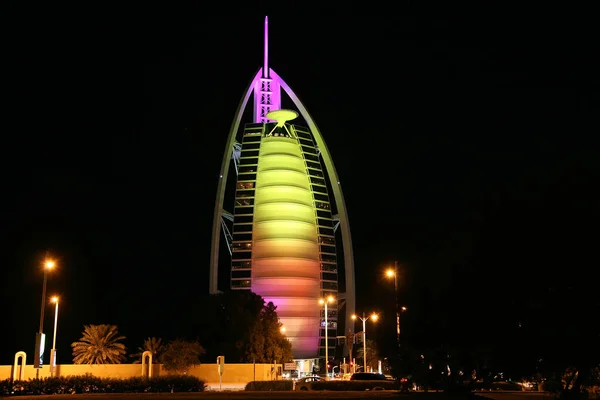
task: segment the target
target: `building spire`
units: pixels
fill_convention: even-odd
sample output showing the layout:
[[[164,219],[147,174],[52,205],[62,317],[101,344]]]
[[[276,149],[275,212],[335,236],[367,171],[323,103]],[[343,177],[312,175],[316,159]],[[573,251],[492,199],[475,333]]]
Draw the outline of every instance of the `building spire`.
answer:
[[[264,29],[264,59],[263,74],[263,78],[269,78],[268,59],[268,16],[265,16]]]
[[[258,72],[257,77],[253,82],[254,88],[254,122],[258,123],[275,122],[268,119],[267,115],[269,111],[278,110],[281,108],[281,90],[279,79],[272,79],[268,62],[268,16],[265,16],[264,23],[264,54],[263,65]]]

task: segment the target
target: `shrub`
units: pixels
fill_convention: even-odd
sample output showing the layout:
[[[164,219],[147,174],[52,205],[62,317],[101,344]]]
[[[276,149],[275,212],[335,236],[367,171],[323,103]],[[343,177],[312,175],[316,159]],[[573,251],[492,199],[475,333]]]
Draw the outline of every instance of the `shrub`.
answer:
[[[246,391],[289,391],[293,390],[293,381],[289,380],[276,380],[274,381],[253,381],[248,383],[245,388]]]
[[[556,394],[560,392],[562,390],[563,386],[562,382],[553,380],[548,380],[543,382],[542,381],[541,387],[542,391],[551,393]]]
[[[598,385],[590,385],[586,390],[588,394],[588,399],[600,399],[600,386]]]
[[[200,392],[204,390],[206,384],[196,377],[181,375],[171,375],[160,377],[147,378],[143,377],[135,377],[122,379],[112,378],[101,378],[87,374],[87,375],[37,379],[12,382],[8,380],[0,381],[0,396],[20,395],[56,394],[95,393],[123,393],[178,392]]]
[[[176,339],[165,346],[160,357],[160,361],[161,361],[165,370],[179,372],[185,372],[192,367],[200,364],[200,357],[206,353],[205,349],[196,341],[188,341],[180,339]]]

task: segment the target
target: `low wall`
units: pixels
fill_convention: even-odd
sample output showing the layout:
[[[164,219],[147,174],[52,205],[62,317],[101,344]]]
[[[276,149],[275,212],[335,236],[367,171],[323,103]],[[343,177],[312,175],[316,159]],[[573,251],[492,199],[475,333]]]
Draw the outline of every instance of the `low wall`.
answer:
[[[64,364],[56,366],[56,376],[69,376],[90,374],[98,377],[125,378],[143,376],[142,369],[142,364],[102,364],[98,365],[76,364]],[[245,383],[255,380],[268,380],[281,379],[281,376],[277,376],[274,371],[281,370],[281,364],[225,364],[222,382],[231,383]],[[219,382],[219,377],[217,364],[202,364],[187,371],[187,375],[195,376],[209,383]],[[27,380],[36,378],[38,371],[31,365],[19,366],[17,370],[17,376],[23,367],[23,379]],[[13,372],[13,366],[0,366],[0,380],[11,379]],[[169,374],[161,364],[153,364],[152,376],[163,376]],[[46,365],[39,369],[39,378],[50,377],[50,367]]]

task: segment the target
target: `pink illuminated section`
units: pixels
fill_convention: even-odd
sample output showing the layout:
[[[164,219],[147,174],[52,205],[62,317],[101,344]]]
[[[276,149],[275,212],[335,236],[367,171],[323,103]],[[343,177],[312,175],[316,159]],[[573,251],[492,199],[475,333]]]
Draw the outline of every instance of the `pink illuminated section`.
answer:
[[[262,72],[263,72],[262,78],[269,78],[268,57],[268,16],[265,17],[264,30],[264,64]]]
[[[281,86],[279,80],[267,78],[260,78],[254,82],[254,123],[261,123],[274,122],[266,117],[268,112],[281,109]]]
[[[254,86],[254,122],[259,123],[274,122],[266,117],[267,113],[274,110],[279,110],[281,107],[281,86],[278,79],[270,79],[271,71],[268,65],[268,17],[265,17],[264,32],[264,54],[263,67],[260,73],[261,78],[255,81]]]

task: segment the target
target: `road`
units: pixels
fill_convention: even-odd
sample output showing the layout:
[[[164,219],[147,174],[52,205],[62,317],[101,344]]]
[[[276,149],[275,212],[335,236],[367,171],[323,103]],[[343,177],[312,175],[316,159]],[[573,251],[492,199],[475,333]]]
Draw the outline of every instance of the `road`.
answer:
[[[308,399],[328,400],[341,399],[395,399],[404,396],[393,391],[355,392],[314,391],[310,392],[290,391],[249,392],[243,391],[222,391],[224,392],[210,391],[212,392],[190,393],[181,393],[141,394],[86,394],[64,395],[30,396],[19,396],[14,398],[21,400],[95,400],[103,399],[112,400],[188,400],[221,399],[244,400],[264,399],[269,400]]]
[[[531,391],[532,392],[506,391],[495,391],[493,392],[476,392],[477,395],[483,397],[493,400],[552,400],[555,398],[548,393]]]
[[[215,391],[195,393],[125,394],[87,394],[32,396],[19,396],[14,398],[21,400],[95,400],[103,399],[112,400],[192,400],[217,399],[250,400],[260,399],[273,400],[304,399],[332,400],[339,399],[383,399],[426,400],[444,400],[448,399],[461,400],[553,400],[551,396],[547,394],[536,392],[478,392],[475,397],[459,396],[449,396],[442,392],[423,392],[401,393],[394,391],[343,391],[310,391],[306,392],[296,391],[273,391],[265,392],[227,391]]]

